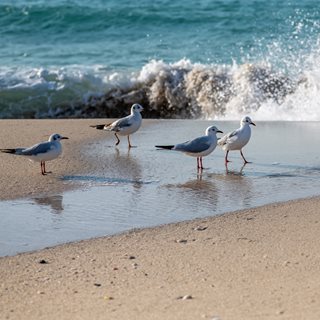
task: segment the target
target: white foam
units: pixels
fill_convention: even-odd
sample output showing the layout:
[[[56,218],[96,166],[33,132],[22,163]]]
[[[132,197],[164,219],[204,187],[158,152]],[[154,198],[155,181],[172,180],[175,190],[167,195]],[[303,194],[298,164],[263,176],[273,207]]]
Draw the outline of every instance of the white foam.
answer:
[[[320,49],[314,49],[311,54],[305,57],[305,65],[299,65],[297,70],[288,74],[278,70],[266,59],[258,63],[252,63],[225,65],[220,65],[193,63],[187,59],[182,59],[173,63],[167,63],[161,60],[152,60],[136,72],[120,72],[101,65],[91,66],[71,66],[60,68],[0,68],[0,99],[2,116],[18,115],[22,108],[27,111],[32,110],[50,114],[52,108],[63,112],[62,106],[91,103],[94,108],[94,101],[105,99],[104,105],[106,109],[110,100],[110,107],[121,105],[124,100],[127,104],[139,102],[135,99],[149,100],[149,108],[156,111],[161,110],[161,117],[191,117],[207,119],[237,120],[244,115],[250,115],[256,120],[319,121],[320,117],[319,99],[320,93]]]

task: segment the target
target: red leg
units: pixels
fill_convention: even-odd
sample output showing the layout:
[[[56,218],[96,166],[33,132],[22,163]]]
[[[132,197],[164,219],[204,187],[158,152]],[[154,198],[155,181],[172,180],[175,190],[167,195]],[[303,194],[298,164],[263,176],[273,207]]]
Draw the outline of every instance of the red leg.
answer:
[[[203,168],[202,161],[202,157],[197,157],[197,167],[198,171],[201,171]]]
[[[228,160],[228,156],[229,150],[226,152],[225,159],[225,164],[226,164],[231,161]]]
[[[128,142],[128,147],[131,148],[132,146],[130,142],[130,137],[128,134],[127,138]]]

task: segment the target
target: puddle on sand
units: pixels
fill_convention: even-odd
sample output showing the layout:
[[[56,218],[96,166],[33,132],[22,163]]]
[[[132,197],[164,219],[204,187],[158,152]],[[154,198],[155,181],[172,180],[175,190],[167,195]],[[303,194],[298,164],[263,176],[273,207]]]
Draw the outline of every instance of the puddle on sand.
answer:
[[[0,255],[11,255],[71,241],[118,233],[126,230],[215,215],[230,211],[253,207],[267,203],[317,195],[320,185],[320,160],[315,150],[305,143],[311,141],[312,145],[320,143],[320,123],[258,123],[252,134],[252,139],[243,152],[253,163],[243,166],[238,152],[230,153],[232,162],[225,168],[223,151],[219,149],[204,159],[205,170],[199,175],[196,169],[196,159],[176,152],[155,149],[154,144],[160,144],[180,142],[201,134],[213,122],[203,121],[158,121],[154,126],[143,129],[131,138],[138,147],[128,151],[124,139],[118,148],[110,147],[110,139],[89,146],[87,151],[94,157],[103,157],[102,169],[89,175],[69,176],[62,177],[66,182],[78,185],[79,190],[56,195],[11,201],[0,201]],[[218,128],[226,132],[238,126],[236,122],[215,122]]]

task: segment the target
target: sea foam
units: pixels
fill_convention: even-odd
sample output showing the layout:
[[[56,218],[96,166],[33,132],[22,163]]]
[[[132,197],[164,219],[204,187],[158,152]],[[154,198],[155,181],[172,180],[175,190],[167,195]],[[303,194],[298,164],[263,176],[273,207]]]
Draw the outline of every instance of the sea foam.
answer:
[[[308,63],[303,71],[292,75],[278,70],[265,61],[252,63],[221,65],[194,63],[185,58],[173,63],[167,63],[161,60],[151,60],[138,71],[128,72],[115,71],[99,65],[90,67],[76,66],[57,68],[2,69],[1,74],[0,110],[2,118],[94,117],[116,117],[125,115],[132,103],[140,103],[145,107],[144,117],[163,118],[238,119],[245,114],[249,114],[256,120],[320,120],[319,101],[319,82],[320,74],[317,62],[320,58],[315,54],[308,56],[312,63]]]

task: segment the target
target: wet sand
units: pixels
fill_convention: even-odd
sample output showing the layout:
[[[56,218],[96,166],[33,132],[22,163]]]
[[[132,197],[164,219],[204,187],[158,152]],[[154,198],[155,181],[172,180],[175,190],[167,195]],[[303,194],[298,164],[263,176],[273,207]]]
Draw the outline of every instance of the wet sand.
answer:
[[[106,139],[106,135],[100,133],[102,132],[89,127],[93,124],[100,123],[102,119],[96,120],[78,120],[0,120],[0,144],[1,148],[6,148],[27,147],[42,141],[46,141],[52,133],[58,133],[69,138],[69,140],[62,140],[63,153],[61,157],[55,160],[46,163],[46,170],[53,172],[45,176],[40,175],[40,163],[33,163],[22,157],[0,153],[0,190],[1,188],[0,200],[5,200],[44,194],[52,194],[72,188],[72,185],[66,183],[60,178],[67,174],[71,175],[79,173],[86,173],[96,170],[99,165],[98,161],[95,162],[88,158],[81,149],[84,146],[89,146],[99,139]]]
[[[246,210],[211,218],[202,219],[129,232],[124,234],[63,245],[35,252],[0,258],[0,311],[1,319],[215,319],[320,319],[320,289],[319,216],[320,198],[310,198]],[[40,165],[30,163],[18,157],[12,157],[7,161],[9,155],[0,155],[1,175],[1,199],[10,199],[38,194],[52,193],[73,187],[61,179],[62,175],[92,172],[99,168],[99,161],[95,163],[84,154],[78,152],[83,144],[92,144],[97,139],[102,139],[101,133],[88,127],[92,120],[54,120],[50,121],[18,120],[7,121],[3,120],[0,127],[0,147],[11,147],[29,145],[31,141],[38,142],[39,131],[45,141],[49,133],[56,132],[73,138],[64,142],[64,154],[60,159],[48,163],[48,169],[53,171],[52,175],[43,178],[40,173]]]
[[[275,205],[271,205],[208,219],[203,219],[127,233],[121,235],[80,242],[7,258],[0,258],[0,307],[2,319],[236,319],[320,319],[320,294],[319,209],[320,199],[309,199]]]

